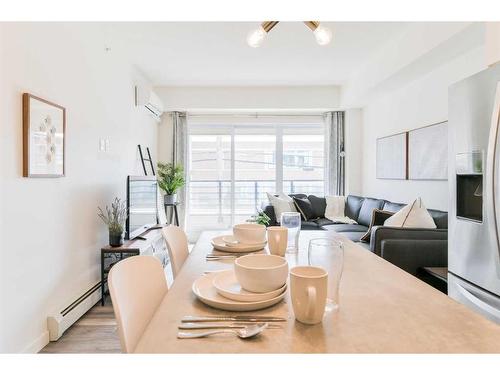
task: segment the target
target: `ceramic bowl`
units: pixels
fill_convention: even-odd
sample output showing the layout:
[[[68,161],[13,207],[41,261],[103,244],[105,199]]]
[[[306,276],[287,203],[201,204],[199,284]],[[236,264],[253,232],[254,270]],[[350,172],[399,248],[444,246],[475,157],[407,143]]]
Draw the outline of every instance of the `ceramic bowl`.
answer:
[[[286,282],[288,275],[288,264],[285,258],[276,255],[258,254],[254,254],[237,258],[234,263],[234,268],[236,277],[242,288],[248,291],[258,293],[266,293],[281,288]]]
[[[233,235],[238,242],[244,244],[251,244],[262,243],[266,241],[266,226],[259,224],[246,223],[244,224],[238,224],[233,227]]]

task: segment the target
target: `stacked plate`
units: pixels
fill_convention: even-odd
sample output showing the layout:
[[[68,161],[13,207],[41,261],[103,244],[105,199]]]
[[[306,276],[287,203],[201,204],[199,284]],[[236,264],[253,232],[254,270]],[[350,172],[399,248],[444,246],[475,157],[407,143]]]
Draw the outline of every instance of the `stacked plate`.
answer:
[[[233,227],[233,235],[219,236],[212,239],[212,245],[216,250],[234,253],[241,253],[262,250],[265,246],[267,242],[266,239],[266,229],[265,225],[245,223],[246,224],[238,224]]]
[[[249,311],[261,309],[269,307],[279,302],[285,297],[286,289],[286,284],[275,290],[264,293],[256,293],[248,291],[242,288],[238,282],[233,269],[222,271],[208,274],[201,277],[194,282],[192,288],[194,294],[204,303],[212,307],[224,310],[233,311]]]
[[[236,253],[242,253],[256,251],[261,250],[265,247],[267,242],[265,241],[257,243],[246,244],[238,242],[235,237],[230,235],[224,236],[219,236],[212,239],[212,246],[217,250],[225,252]]]

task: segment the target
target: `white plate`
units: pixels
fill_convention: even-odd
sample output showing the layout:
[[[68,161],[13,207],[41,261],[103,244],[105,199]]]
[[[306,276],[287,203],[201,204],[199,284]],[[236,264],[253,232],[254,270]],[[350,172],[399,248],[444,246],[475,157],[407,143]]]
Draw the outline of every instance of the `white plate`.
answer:
[[[265,241],[260,243],[256,243],[248,244],[240,243],[235,237],[231,235],[226,235],[228,236],[222,236],[222,240],[225,244],[226,246],[231,247],[241,247],[256,246],[260,246],[265,247],[265,246],[267,242]]]
[[[217,273],[213,280],[213,284],[219,294],[234,301],[245,302],[256,302],[268,300],[276,297],[283,293],[286,289],[286,284],[276,290],[265,293],[254,293],[243,289],[237,280],[235,275],[234,270],[230,269]]]
[[[275,297],[267,300],[256,302],[241,302],[232,300],[219,295],[213,284],[213,280],[218,273],[211,273],[202,276],[195,281],[192,286],[192,290],[193,292],[199,300],[211,307],[223,310],[232,311],[252,311],[266,308],[274,305],[281,301],[285,297],[286,291]]]
[[[266,242],[259,244],[244,244],[234,245],[228,246],[222,238],[226,236],[219,236],[212,239],[211,243],[213,247],[217,250],[225,252],[238,253],[242,253],[256,251],[264,249]]]

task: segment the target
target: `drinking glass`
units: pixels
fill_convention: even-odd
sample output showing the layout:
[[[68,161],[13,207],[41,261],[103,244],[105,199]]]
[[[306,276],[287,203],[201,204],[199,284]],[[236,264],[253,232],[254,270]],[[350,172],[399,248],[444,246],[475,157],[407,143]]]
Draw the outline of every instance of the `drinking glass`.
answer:
[[[281,226],[288,228],[288,237],[286,253],[291,254],[298,254],[299,237],[301,225],[301,218],[300,213],[296,212],[283,212],[281,215]]]
[[[344,249],[343,244],[341,241],[331,238],[319,238],[317,239],[313,239],[309,242],[308,255],[308,261],[309,265],[323,267],[328,273],[328,291],[325,311],[329,312],[337,310],[339,307],[339,288],[343,269],[344,255]]]

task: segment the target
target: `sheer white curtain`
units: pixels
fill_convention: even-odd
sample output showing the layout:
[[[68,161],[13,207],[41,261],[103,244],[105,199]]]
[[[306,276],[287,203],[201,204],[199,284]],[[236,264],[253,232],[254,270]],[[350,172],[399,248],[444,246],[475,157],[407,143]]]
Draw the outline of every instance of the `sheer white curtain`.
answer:
[[[172,160],[174,165],[181,165],[184,169],[184,177],[187,182],[187,120],[187,113],[183,112],[172,112],[173,130]],[[187,203],[186,198],[186,187],[182,187],[177,194],[177,200],[181,203],[178,207],[179,221],[179,225],[184,228],[185,227],[186,213],[186,207]]]
[[[334,111],[325,113],[326,132],[327,166],[327,176],[329,193],[333,195],[345,195],[345,160],[344,137],[344,112],[340,111]]]

